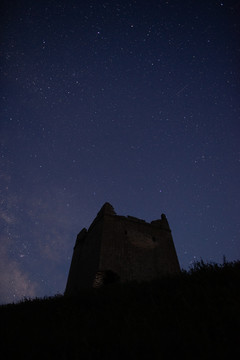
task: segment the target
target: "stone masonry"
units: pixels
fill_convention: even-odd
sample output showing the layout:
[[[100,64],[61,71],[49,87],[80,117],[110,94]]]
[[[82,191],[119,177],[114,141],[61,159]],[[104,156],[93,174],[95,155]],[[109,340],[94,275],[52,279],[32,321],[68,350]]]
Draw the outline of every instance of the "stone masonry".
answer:
[[[66,288],[65,295],[77,295],[82,288],[97,287],[103,284],[118,281],[124,282],[133,280],[142,281],[148,281],[155,278],[159,278],[168,274],[174,274],[180,272],[180,268],[171,233],[166,217],[163,213],[160,219],[148,223],[143,220],[130,216],[125,217],[117,215],[112,207],[109,203],[105,203],[99,212],[88,230],[84,228],[78,235],[76,240]]]

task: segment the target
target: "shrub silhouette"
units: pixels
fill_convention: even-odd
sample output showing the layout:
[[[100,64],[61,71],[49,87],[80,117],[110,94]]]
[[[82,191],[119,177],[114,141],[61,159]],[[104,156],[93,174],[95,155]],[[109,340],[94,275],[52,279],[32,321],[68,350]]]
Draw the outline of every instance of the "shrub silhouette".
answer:
[[[97,289],[86,289],[77,297],[71,298],[58,295],[54,297],[34,300],[27,299],[17,304],[1,305],[0,312],[2,335],[1,355],[3,359],[121,359],[125,357],[136,359],[174,359],[181,356],[190,359],[226,359],[239,357],[240,299],[240,262],[225,263],[221,265],[211,263],[207,265],[202,261],[197,263],[188,271],[184,271],[179,275],[143,283],[132,282],[126,283],[115,282]]]

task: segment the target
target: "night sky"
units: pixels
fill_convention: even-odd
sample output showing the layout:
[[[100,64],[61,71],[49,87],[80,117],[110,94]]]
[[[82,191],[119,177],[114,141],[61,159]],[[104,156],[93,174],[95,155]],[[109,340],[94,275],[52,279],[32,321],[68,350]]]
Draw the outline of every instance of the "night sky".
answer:
[[[103,1],[99,0],[73,1],[9,1],[4,1],[1,10],[1,40],[0,139],[1,143],[0,272],[0,303],[17,301],[24,297],[48,296],[64,292],[76,236],[83,227],[88,228],[103,204],[108,200],[119,215],[130,215],[150,221],[160,218],[162,212],[167,215],[181,267],[187,269],[196,260],[212,261],[222,263],[224,255],[229,262],[240,258],[240,198],[239,194],[240,174],[240,20],[240,4],[239,0],[219,1],[172,0],[166,1]]]

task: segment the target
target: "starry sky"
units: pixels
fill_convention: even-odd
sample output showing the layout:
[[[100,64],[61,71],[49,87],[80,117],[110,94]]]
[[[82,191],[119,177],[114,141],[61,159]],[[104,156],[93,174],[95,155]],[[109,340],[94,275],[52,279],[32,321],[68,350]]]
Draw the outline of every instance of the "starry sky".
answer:
[[[240,182],[240,89],[239,74],[240,52],[240,0],[216,1],[171,0],[167,1],[101,0],[75,1],[70,0],[28,1],[3,0],[1,7],[1,38],[0,139],[1,143],[0,194],[0,303],[16,302],[24,297],[50,296],[64,291],[76,236],[81,229],[90,225],[102,205],[107,201],[113,205],[117,214],[134,216],[150,221],[160,218],[162,212],[167,215],[181,267],[187,269],[195,260],[222,262],[224,255],[229,262],[240,258],[239,186]]]

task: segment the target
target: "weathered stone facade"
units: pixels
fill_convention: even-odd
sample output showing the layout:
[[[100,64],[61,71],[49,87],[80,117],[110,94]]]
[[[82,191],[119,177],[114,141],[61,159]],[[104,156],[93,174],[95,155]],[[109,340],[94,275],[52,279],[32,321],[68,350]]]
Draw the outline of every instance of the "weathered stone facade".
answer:
[[[160,220],[153,221],[149,223],[131,216],[126,217],[117,215],[112,207],[109,203],[105,203],[91,225],[88,230],[82,229],[77,237],[65,292],[66,295],[76,295],[81,289],[94,286],[97,287],[109,282],[120,281],[124,282],[133,280],[142,281],[146,281],[164,276],[166,274],[172,274],[180,272],[180,268],[171,233],[168,222],[165,215],[162,215]]]

